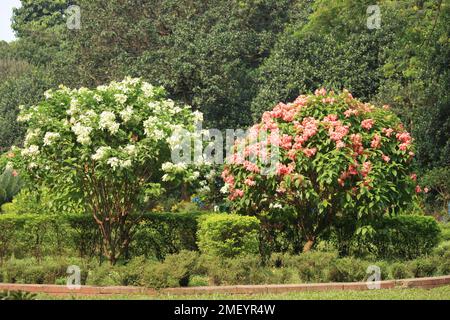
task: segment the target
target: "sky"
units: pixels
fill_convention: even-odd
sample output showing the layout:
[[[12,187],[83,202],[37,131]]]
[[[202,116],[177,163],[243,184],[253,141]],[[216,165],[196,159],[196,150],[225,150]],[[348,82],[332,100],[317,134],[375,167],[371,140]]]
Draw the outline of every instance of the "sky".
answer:
[[[20,0],[0,0],[0,40],[11,41],[15,39],[11,26],[12,8],[20,6]]]

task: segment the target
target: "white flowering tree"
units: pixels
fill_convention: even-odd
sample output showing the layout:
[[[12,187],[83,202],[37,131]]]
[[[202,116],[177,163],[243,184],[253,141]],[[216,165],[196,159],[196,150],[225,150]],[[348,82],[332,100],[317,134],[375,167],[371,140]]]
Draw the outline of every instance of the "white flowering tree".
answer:
[[[189,106],[178,106],[167,98],[163,88],[153,86],[138,79],[128,78],[121,82],[113,82],[107,86],[100,86],[93,90],[82,88],[74,91],[62,86],[58,90],[45,92],[46,99],[37,105],[29,108],[23,107],[18,120],[27,123],[28,129],[23,149],[16,151],[21,153],[21,165],[36,184],[42,183],[59,193],[64,193],[82,200],[87,210],[91,212],[100,229],[103,239],[103,248],[105,256],[113,263],[126,252],[131,239],[132,228],[138,221],[140,212],[145,208],[152,206],[157,198],[164,192],[163,181],[172,181],[174,174],[186,180],[192,179],[196,172],[187,165],[171,163],[171,148],[179,143],[174,133],[181,130],[185,132],[194,132],[195,122],[201,120],[202,115],[197,112],[192,112]]]

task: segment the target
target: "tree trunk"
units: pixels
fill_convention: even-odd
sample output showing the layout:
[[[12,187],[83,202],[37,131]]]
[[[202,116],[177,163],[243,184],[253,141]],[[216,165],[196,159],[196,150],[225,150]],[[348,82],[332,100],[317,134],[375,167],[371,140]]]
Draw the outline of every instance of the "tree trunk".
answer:
[[[315,242],[314,238],[309,238],[303,247],[303,253],[308,252],[311,250]]]

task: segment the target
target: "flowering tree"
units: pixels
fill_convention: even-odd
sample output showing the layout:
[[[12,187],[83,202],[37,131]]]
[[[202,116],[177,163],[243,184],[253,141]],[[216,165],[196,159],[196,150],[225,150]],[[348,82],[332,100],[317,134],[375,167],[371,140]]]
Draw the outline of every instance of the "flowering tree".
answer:
[[[35,183],[44,183],[58,193],[64,192],[70,196],[79,198],[98,224],[103,238],[103,250],[107,258],[114,264],[126,251],[130,242],[131,229],[136,223],[141,209],[154,205],[155,200],[165,191],[162,184],[163,178],[182,171],[185,177],[190,169],[185,165],[175,165],[169,162],[171,157],[171,147],[178,144],[175,132],[181,130],[190,132],[194,130],[196,120],[201,120],[202,115],[196,112],[192,112],[188,106],[179,107],[172,101],[165,98],[165,90],[160,87],[155,87],[138,79],[127,78],[122,82],[113,82],[107,86],[100,86],[93,90],[86,89],[72,90],[62,86],[59,90],[45,92],[46,100],[35,106],[22,110],[18,120],[27,123],[28,129],[23,150],[11,150],[21,154],[22,166],[29,174]],[[164,169],[171,171],[165,174]]]
[[[228,159],[222,175],[225,182],[225,189],[236,210],[243,213],[262,216],[273,208],[292,208],[296,215],[295,220],[305,242],[303,251],[310,250],[318,236],[333,224],[336,218],[350,216],[359,221],[383,214],[387,211],[394,212],[408,203],[414,194],[415,178],[411,171],[411,162],[414,155],[411,144],[412,140],[396,116],[385,107],[381,108],[359,102],[347,90],[339,94],[322,89],[316,91],[315,95],[301,96],[289,104],[280,103],[272,110],[263,114],[261,123],[252,127],[245,139],[237,142],[232,156]]]

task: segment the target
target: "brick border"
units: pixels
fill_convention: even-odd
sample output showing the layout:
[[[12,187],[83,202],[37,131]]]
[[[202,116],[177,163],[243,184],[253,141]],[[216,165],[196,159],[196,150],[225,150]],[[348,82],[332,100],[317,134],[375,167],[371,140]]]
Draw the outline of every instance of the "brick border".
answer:
[[[191,295],[214,294],[271,294],[295,292],[316,291],[335,291],[358,290],[369,290],[366,282],[354,282],[352,283],[328,283],[306,284],[280,285],[248,285],[226,286],[195,287],[177,288],[169,288],[158,290],[141,287],[121,286],[105,287],[83,286],[79,289],[71,289],[62,285],[26,284],[10,284],[0,283],[0,291],[8,290],[13,291],[21,291],[33,293],[43,293],[51,295],[103,295],[122,294],[131,295],[135,294],[153,296],[160,294],[167,295]],[[450,275],[446,276],[397,280],[380,281],[380,289],[407,288],[420,288],[429,289],[450,284]]]

